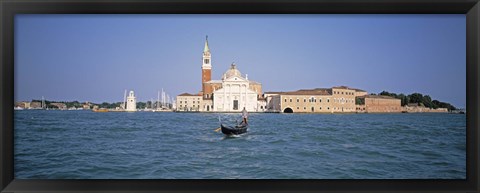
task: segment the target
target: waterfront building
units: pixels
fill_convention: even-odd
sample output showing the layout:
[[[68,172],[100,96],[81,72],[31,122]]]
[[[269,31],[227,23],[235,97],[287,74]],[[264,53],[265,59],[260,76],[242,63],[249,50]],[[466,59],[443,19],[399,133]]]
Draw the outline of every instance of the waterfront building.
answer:
[[[286,92],[266,92],[265,95],[267,107],[267,111],[275,112],[294,113],[347,113],[356,112],[355,97],[367,92],[359,89],[355,89],[344,86],[338,86],[340,87],[324,88],[308,89]]]
[[[207,37],[204,47],[202,61],[202,77],[201,81],[202,89],[198,94],[194,94],[184,93],[176,97],[176,103],[177,111],[193,111],[216,112],[238,112],[242,111],[244,107],[249,111],[252,112],[264,111],[266,103],[264,98],[262,96],[262,85],[255,81],[249,80],[247,74],[243,75],[238,69],[236,64],[232,63],[229,68],[222,76],[221,80],[212,80],[212,57],[208,43],[208,39]]]
[[[184,93],[177,96],[177,98],[176,107],[177,105],[177,111],[200,111],[200,109],[202,101],[202,96],[197,94],[198,95],[195,95],[187,93]]]
[[[32,101],[30,104],[30,108],[33,109],[41,109],[42,107],[42,103],[37,101]]]
[[[260,111],[264,108],[259,104],[259,99],[261,95],[261,84],[251,80],[248,80],[248,75],[242,76],[241,72],[237,69],[236,64],[232,63],[230,68],[223,75],[223,77],[219,82],[221,86],[216,89],[213,85],[213,93],[211,97],[205,100],[212,100],[213,95],[213,99],[211,108],[213,111],[228,112],[241,112],[245,106],[247,111]],[[208,111],[208,103],[205,103],[207,109],[203,109]],[[209,82],[204,85],[209,86]],[[215,84],[215,82],[211,81],[210,82],[211,83]]]
[[[24,109],[28,109],[30,108],[30,104],[32,103],[24,101],[23,101],[21,102],[17,102],[15,103],[15,107],[18,107]]]
[[[356,108],[358,112],[372,113],[399,113],[403,111],[404,110],[401,105],[401,100],[393,97],[380,95],[365,95],[363,96],[359,96],[357,100],[359,100],[359,104],[356,107]]]
[[[85,109],[90,109],[91,108],[91,104],[88,102],[84,102],[86,103],[82,104],[82,108]]]
[[[128,96],[127,99],[126,107],[126,111],[131,112],[133,112],[137,110],[136,107],[136,98],[134,94],[134,91],[130,91]]]

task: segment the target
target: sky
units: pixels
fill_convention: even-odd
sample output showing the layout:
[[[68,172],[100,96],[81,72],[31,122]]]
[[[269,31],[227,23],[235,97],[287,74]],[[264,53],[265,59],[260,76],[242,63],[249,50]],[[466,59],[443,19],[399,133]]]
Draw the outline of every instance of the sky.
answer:
[[[202,54],[207,34],[212,57],[212,80],[219,80],[234,61],[238,69],[250,79],[261,83],[264,91],[292,91],[300,89],[325,88],[343,85],[376,93],[383,91],[408,94],[418,92],[459,107],[466,107],[466,19],[464,14],[414,15],[191,15],[46,15],[23,14],[15,16],[15,101],[28,101],[44,97],[48,100],[65,101],[115,102],[123,100],[124,90],[134,90],[138,101],[145,101],[157,98],[157,92],[162,89],[172,97],[185,92],[198,93],[201,89],[201,76]]]

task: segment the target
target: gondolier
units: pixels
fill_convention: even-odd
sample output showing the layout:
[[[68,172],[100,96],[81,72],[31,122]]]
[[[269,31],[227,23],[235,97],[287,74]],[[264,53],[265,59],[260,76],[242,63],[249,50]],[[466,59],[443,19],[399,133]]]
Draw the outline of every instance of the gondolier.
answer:
[[[244,124],[248,124],[248,113],[245,107],[244,107],[242,111],[242,115],[243,121]]]

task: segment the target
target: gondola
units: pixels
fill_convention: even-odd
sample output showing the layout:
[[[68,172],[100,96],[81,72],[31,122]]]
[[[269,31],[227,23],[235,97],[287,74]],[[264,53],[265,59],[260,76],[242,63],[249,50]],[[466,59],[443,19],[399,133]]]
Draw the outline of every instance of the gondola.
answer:
[[[241,134],[246,133],[248,128],[248,124],[242,124],[235,126],[229,126],[222,124],[221,125],[221,131],[226,135],[237,135]]]

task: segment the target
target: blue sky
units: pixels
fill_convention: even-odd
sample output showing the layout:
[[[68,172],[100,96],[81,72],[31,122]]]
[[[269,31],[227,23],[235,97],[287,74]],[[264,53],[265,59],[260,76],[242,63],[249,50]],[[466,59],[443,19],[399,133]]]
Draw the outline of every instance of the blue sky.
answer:
[[[466,103],[466,26],[465,15],[443,15],[17,15],[15,19],[15,100],[39,99],[44,95],[48,100],[105,102],[123,101],[124,89],[134,90],[139,100],[144,101],[157,98],[157,91],[163,88],[171,97],[185,92],[196,93],[201,90],[201,76],[202,54],[205,38],[208,34],[212,58],[212,79],[219,79],[234,61],[240,71],[251,79],[262,83],[264,91],[287,91],[310,88],[327,87],[344,85],[365,90],[371,93],[386,91],[408,94],[418,92],[429,95],[434,99],[451,103],[458,107],[464,107]]]

